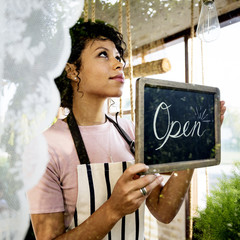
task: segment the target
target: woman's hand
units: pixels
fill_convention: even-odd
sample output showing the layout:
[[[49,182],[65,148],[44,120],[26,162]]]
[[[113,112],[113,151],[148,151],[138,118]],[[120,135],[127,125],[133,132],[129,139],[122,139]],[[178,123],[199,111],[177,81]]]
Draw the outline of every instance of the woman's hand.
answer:
[[[140,177],[138,173],[142,172],[146,172],[148,168],[145,164],[139,163],[129,167],[122,175],[117,182],[114,188],[111,196],[108,201],[111,207],[113,214],[119,219],[126,215],[136,211],[156,186],[160,185],[163,180],[163,177],[159,175],[144,175]],[[144,196],[140,189],[145,187],[146,193]]]

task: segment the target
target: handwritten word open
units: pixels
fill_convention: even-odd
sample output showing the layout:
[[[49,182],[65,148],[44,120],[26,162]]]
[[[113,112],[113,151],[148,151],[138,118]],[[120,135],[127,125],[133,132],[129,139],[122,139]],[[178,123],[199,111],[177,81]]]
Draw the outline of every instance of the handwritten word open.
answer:
[[[178,121],[171,121],[170,113],[169,108],[170,110],[171,105],[167,105],[165,102],[161,102],[158,106],[155,113],[153,123],[153,128],[154,134],[156,138],[157,139],[161,141],[163,140],[162,144],[157,148],[154,150],[158,150],[162,148],[167,142],[169,138],[179,138],[183,136],[187,138],[188,137],[193,137],[195,133],[199,137],[203,136],[206,130],[201,131],[201,122],[199,121],[195,121],[192,127],[190,127],[190,121],[186,121],[183,125]],[[167,126],[165,134],[161,136],[158,135],[156,127],[157,119],[161,119],[162,118],[158,116],[160,116],[162,112],[167,113]],[[174,127],[178,129],[173,133],[173,132]]]

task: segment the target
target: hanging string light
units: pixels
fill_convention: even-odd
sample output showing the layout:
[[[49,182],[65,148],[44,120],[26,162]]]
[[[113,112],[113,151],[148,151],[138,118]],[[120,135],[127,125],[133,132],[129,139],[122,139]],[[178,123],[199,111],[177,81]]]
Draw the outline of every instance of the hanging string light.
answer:
[[[201,50],[201,58],[202,74],[202,85],[206,84],[204,82],[204,66],[203,57],[204,59],[203,52],[203,40],[204,39],[200,38]],[[209,194],[209,187],[208,174],[208,170],[206,166],[205,171],[206,187],[206,196],[210,195]],[[200,0],[199,7],[199,14],[201,14],[202,4],[202,3]]]
[[[202,73],[202,85],[206,84],[204,82],[204,66],[203,57],[204,59],[203,54],[203,39],[200,38],[201,46],[201,57]],[[206,166],[205,171],[206,187],[206,196],[210,195],[209,194],[209,187],[208,170]],[[200,0],[199,7],[199,14],[201,14],[202,4],[202,3]]]
[[[198,23],[197,30],[197,35],[202,41],[209,42],[216,40],[219,37],[220,33],[220,26],[218,18],[218,16],[214,0],[203,0],[202,3],[201,10]]]

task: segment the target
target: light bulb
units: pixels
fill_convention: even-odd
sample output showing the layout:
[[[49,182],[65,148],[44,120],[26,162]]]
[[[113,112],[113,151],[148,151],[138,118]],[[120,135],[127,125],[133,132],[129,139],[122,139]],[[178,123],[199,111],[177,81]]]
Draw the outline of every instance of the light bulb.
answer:
[[[220,34],[220,26],[218,18],[218,16],[214,0],[203,0],[197,28],[197,35],[202,41],[209,42],[216,40]]]

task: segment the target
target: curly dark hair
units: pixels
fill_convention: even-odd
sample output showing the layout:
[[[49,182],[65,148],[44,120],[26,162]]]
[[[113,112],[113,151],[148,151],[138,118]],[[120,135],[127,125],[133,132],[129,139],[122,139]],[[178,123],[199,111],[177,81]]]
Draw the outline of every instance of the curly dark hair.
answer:
[[[87,22],[83,22],[83,19],[79,19],[75,25],[70,29],[70,34],[72,42],[72,47],[70,56],[67,63],[75,64],[78,72],[80,70],[81,64],[81,60],[80,56],[86,45],[89,41],[98,39],[103,40],[111,40],[115,45],[119,53],[121,58],[125,64],[124,56],[124,52],[126,47],[126,43],[124,42],[122,34],[118,32],[116,28],[102,21],[98,20],[97,19],[95,23],[90,20]],[[55,79],[55,82],[57,86],[61,96],[61,107],[66,107],[72,109],[73,90],[71,84],[71,80],[67,78],[67,72],[64,70],[60,76]]]

